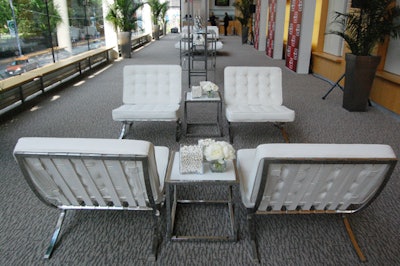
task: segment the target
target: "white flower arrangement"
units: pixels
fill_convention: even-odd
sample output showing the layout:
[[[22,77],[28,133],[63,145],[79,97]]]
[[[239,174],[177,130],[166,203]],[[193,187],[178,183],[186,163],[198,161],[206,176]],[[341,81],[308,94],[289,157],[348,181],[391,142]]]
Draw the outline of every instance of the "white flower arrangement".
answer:
[[[205,93],[211,93],[216,92],[220,89],[219,88],[217,85],[210,81],[202,81],[201,80],[200,85],[202,89]]]
[[[232,160],[236,158],[235,153],[235,151],[232,145],[224,141],[210,141],[208,145],[204,147],[203,152],[206,160],[211,162],[212,161],[218,161],[219,163],[223,163],[228,160]]]
[[[215,143],[215,140],[213,139],[200,139],[198,140],[198,144],[202,149],[204,153],[205,146],[206,147],[210,145],[210,144]]]

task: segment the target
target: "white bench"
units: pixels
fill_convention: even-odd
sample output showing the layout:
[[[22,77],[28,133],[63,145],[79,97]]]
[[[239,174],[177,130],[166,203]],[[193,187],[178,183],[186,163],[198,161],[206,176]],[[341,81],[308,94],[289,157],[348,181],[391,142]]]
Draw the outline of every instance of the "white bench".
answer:
[[[240,179],[240,186],[242,202],[247,209],[247,217],[251,238],[253,257],[255,263],[259,261],[256,239],[257,234],[254,224],[255,215],[276,214],[342,214],[351,241],[361,261],[366,260],[356,241],[346,216],[366,208],[380,193],[390,177],[397,162],[397,158],[391,147],[386,145],[364,144],[263,144],[254,149],[242,149],[237,151],[237,162]]]
[[[14,155],[28,184],[36,195],[46,204],[61,210],[59,218],[49,246],[44,258],[50,258],[58,237],[67,210],[116,210],[149,211],[153,212],[153,241],[151,248],[150,260],[156,260],[157,250],[159,240],[159,219],[161,206],[164,201],[164,180],[167,173],[170,153],[168,147],[155,147],[150,142],[134,140],[66,138],[21,138],[15,146]]]

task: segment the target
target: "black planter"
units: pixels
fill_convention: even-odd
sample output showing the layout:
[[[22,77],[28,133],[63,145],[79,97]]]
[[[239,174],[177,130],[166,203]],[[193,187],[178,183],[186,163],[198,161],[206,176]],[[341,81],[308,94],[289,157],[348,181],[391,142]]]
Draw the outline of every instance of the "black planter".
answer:
[[[124,58],[131,58],[132,41],[131,40],[131,32],[119,32],[118,37],[119,35],[119,40],[121,55]]]
[[[152,27],[152,31],[153,39],[158,40],[159,40],[160,32],[160,26],[158,25],[153,25]]]
[[[248,37],[249,27],[242,26],[242,44],[246,44],[248,39]]]
[[[351,54],[346,54],[346,64],[345,81],[343,99],[343,108],[349,111],[362,112],[366,111],[369,97],[378,64],[379,64],[381,57],[379,56],[358,56]]]

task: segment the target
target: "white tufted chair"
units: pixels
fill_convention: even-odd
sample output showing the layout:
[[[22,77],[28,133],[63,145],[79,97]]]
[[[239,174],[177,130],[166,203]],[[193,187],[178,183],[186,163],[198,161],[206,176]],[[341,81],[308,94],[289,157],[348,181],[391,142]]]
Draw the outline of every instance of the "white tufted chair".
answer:
[[[160,212],[164,199],[164,182],[170,162],[170,152],[167,147],[155,146],[150,142],[138,140],[116,139],[65,138],[33,138],[20,138],[14,149],[14,155],[28,184],[36,195],[47,205],[58,208],[61,212],[49,246],[44,258],[50,258],[58,238],[67,211],[74,210],[109,210],[132,211],[148,211],[153,213],[153,236],[152,251],[148,258],[152,261],[156,260],[157,248],[160,241]]]
[[[124,67],[123,74],[123,105],[117,108],[112,111],[112,116],[115,121],[119,121],[123,123],[120,138],[124,138],[134,121],[176,121],[177,125],[176,132],[176,139],[178,142],[181,132],[181,121],[178,113],[181,101],[182,85],[182,70],[180,65],[130,65]]]
[[[396,155],[389,145],[363,144],[263,144],[254,149],[240,149],[237,153],[237,164],[240,180],[240,189],[242,202],[247,209],[247,217],[253,249],[253,259],[258,262],[258,253],[256,243],[256,229],[254,225],[254,216],[266,214],[342,214],[347,231],[361,261],[366,261],[364,256],[355,240],[352,230],[345,214],[351,214],[366,208],[381,192],[391,175],[397,162]]]
[[[230,66],[225,68],[224,73],[224,94],[225,112],[229,127],[230,142],[234,141],[231,123],[236,122],[273,122],[280,128],[285,139],[288,143],[288,138],[282,126],[286,122],[290,122],[294,121],[295,115],[294,111],[282,105],[282,73],[280,67],[259,67],[237,66]]]

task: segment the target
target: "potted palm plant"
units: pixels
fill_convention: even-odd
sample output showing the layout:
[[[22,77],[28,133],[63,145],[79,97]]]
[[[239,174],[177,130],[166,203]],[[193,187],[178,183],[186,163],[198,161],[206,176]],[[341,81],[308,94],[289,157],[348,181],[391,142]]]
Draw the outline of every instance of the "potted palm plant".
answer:
[[[133,0],[115,0],[113,4],[109,8],[109,10],[106,16],[106,20],[112,23],[118,35],[119,43],[121,51],[122,58],[131,58],[131,49],[132,45],[131,36],[132,30],[136,30],[138,25],[137,26],[138,19],[136,13],[144,4]]]
[[[163,29],[163,34],[166,34],[167,32],[167,19],[166,21],[167,15],[166,17],[167,13],[168,9],[169,11],[169,2],[165,2],[166,4],[164,5],[160,14],[160,19],[162,23]]]
[[[352,7],[348,13],[344,13],[336,12],[335,24],[339,25],[342,30],[334,30],[329,33],[338,35],[344,39],[351,53],[347,53],[345,57],[346,61],[345,80],[343,99],[343,107],[350,111],[366,111],[368,101],[370,92],[377,68],[382,57],[373,54],[374,49],[378,43],[383,43],[390,36],[396,39],[400,34],[400,22],[398,19],[400,16],[400,7],[396,5],[396,1],[390,0],[352,0]]]
[[[157,40],[159,39],[160,31],[160,27],[159,23],[161,22],[161,14],[162,16],[164,9],[166,13],[167,8],[168,10],[169,1],[161,3],[159,0],[148,0],[147,3],[150,7],[151,11],[151,15],[153,26],[153,39]]]
[[[233,5],[241,14],[241,16],[237,16],[237,20],[239,21],[241,25],[242,39],[242,44],[247,43],[248,36],[249,30],[249,22],[252,15],[251,11],[251,7],[254,1],[250,0],[240,0],[234,2]]]

